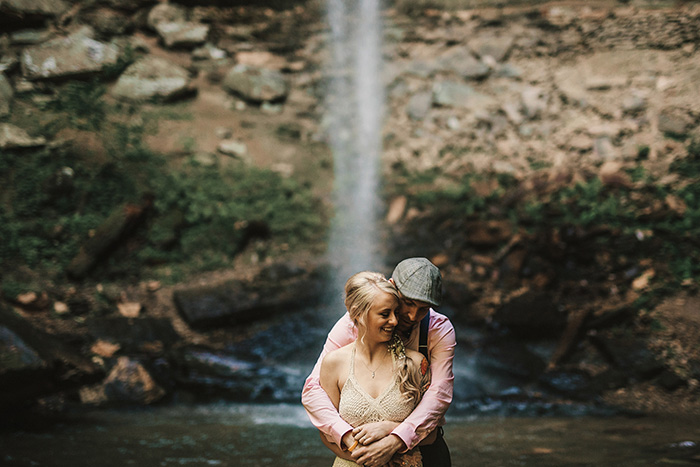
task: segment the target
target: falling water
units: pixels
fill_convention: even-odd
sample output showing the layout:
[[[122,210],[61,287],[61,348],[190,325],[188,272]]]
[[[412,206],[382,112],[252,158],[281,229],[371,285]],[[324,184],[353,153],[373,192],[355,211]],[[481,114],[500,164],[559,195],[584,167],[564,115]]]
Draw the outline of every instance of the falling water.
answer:
[[[334,160],[335,189],[334,194],[336,214],[332,225],[328,256],[338,272],[332,288],[342,290],[342,285],[350,274],[365,269],[377,269],[382,263],[379,251],[377,220],[379,200],[378,195],[384,96],[380,78],[381,72],[381,25],[379,0],[328,0],[327,13],[330,30],[329,48],[330,56],[327,66],[328,79],[325,120]]]

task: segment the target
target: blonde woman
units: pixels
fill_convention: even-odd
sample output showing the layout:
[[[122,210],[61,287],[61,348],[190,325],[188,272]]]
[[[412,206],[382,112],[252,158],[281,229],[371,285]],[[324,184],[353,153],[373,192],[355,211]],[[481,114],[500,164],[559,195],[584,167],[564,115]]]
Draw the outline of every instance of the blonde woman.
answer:
[[[327,354],[322,362],[320,372],[320,383],[342,418],[355,428],[343,437],[344,450],[324,439],[325,444],[337,455],[333,467],[357,466],[352,457],[352,451],[359,445],[369,444],[390,434],[394,428],[410,414],[418,403],[430,380],[427,361],[421,353],[405,348],[395,331],[398,321],[399,294],[395,286],[381,274],[367,271],[354,274],[345,284],[345,305],[352,320],[359,332],[356,341]],[[422,467],[420,451],[416,448],[394,456],[388,464],[399,466]],[[374,458],[364,461],[365,467],[381,467]]]

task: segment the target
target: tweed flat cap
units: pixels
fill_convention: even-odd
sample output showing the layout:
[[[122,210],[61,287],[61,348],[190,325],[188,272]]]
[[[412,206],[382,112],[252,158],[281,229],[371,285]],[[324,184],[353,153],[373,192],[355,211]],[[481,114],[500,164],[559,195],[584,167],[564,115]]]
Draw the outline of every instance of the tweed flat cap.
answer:
[[[397,265],[392,274],[392,278],[402,295],[408,298],[428,303],[434,306],[439,306],[442,299],[442,279],[441,274],[438,268],[426,258],[418,257],[404,259]]]

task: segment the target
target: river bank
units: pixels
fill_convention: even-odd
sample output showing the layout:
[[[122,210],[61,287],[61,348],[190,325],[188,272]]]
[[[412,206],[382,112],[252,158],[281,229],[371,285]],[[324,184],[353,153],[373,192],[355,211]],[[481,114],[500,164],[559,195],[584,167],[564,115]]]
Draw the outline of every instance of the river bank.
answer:
[[[136,466],[279,466],[319,467],[332,465],[332,455],[325,451],[300,405],[213,404],[197,406],[177,406],[121,411],[91,411],[71,414],[49,422],[45,420],[23,421],[22,426],[0,431],[1,460],[3,465],[16,467],[33,466],[73,467],[99,465],[106,467],[131,465]],[[670,464],[679,465],[695,465],[700,458],[700,428],[693,417],[674,416],[608,417],[467,417],[454,415],[447,418],[446,437],[455,467],[470,466],[617,466]]]

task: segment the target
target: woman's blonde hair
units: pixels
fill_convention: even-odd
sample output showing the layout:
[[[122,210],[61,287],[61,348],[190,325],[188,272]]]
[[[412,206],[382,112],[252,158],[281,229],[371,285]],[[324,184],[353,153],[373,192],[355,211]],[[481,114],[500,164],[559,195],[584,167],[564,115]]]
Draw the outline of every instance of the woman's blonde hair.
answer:
[[[353,322],[358,329],[358,339],[362,340],[367,331],[366,326],[367,315],[375,300],[380,293],[386,293],[394,297],[398,304],[400,300],[400,296],[394,284],[387,280],[385,276],[380,273],[368,271],[364,271],[355,274],[346,281],[345,288],[345,298],[344,303]],[[407,399],[417,402],[421,394],[421,371],[411,359],[405,356],[405,352],[401,350],[397,351],[396,338],[401,342],[399,346],[403,350],[403,344],[399,337],[395,335],[391,345],[394,355],[394,359],[399,380],[399,386],[402,393]]]

